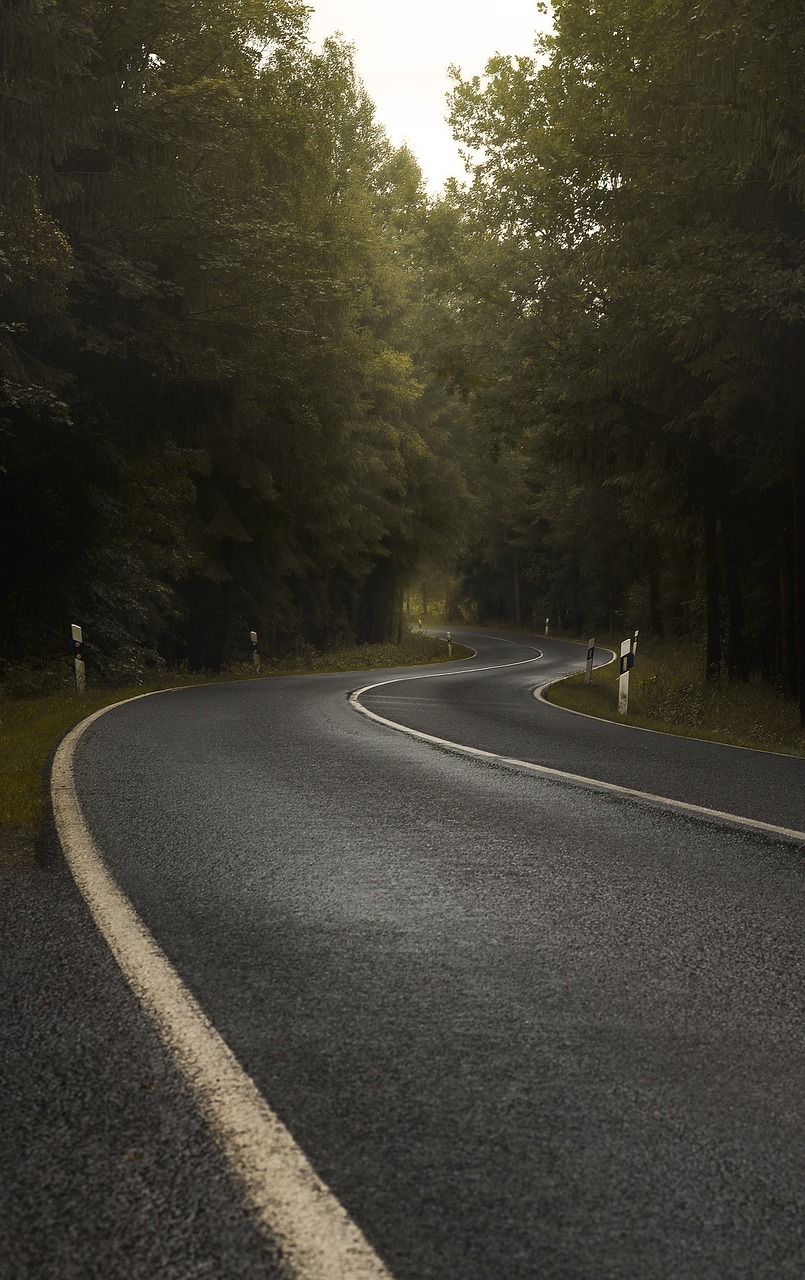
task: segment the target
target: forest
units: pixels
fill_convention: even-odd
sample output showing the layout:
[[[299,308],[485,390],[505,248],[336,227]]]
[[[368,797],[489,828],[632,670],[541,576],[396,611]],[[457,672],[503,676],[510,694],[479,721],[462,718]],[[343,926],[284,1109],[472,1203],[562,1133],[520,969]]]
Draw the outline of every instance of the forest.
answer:
[[[553,34],[538,39],[530,56],[492,57],[482,77],[454,76],[449,117],[468,158],[468,179],[429,197],[414,155],[389,143],[342,40],[311,49],[305,5],[295,0],[9,0],[0,13],[0,507],[4,551],[0,686],[17,670],[46,667],[66,653],[71,621],[86,627],[88,660],[106,680],[129,679],[160,663],[219,671],[258,629],[267,654],[400,635],[406,594],[443,580],[451,618],[532,626],[549,614],[563,632],[579,636],[636,626],[698,644],[709,680],[767,680],[805,716],[805,20],[800,0],[556,0]]]

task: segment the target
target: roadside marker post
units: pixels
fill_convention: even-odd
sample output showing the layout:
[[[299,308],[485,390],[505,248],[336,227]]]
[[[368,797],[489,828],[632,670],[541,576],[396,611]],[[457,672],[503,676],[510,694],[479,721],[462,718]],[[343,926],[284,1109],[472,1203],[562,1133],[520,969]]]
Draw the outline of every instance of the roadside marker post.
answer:
[[[586,685],[591,683],[594,659],[595,647],[595,636],[588,641],[587,658],[585,680]]]
[[[261,674],[261,658],[258,647],[258,636],[256,631],[252,630],[250,633],[250,638],[252,646],[252,659],[255,671],[258,676]]]
[[[620,652],[620,668],[618,698],[618,715],[628,715],[629,687],[629,677],[630,671],[634,664],[634,655],[632,649],[632,639],[628,638],[622,641]]]
[[[76,691],[80,694],[86,691],[86,675],[82,649],[83,637],[82,627],[76,624],[71,624],[71,650],[74,656]]]
[[[452,640],[452,633],[448,630],[447,635],[448,657],[452,658],[453,649]]]
[[[550,620],[549,617],[546,617],[545,622],[545,636],[548,636],[549,632],[549,624]]]

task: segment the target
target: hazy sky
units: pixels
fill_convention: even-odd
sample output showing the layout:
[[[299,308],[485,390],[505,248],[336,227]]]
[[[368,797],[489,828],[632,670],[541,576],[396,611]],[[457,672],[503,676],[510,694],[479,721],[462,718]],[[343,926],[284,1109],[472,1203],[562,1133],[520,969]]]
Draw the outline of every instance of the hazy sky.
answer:
[[[496,53],[531,53],[535,31],[548,28],[548,21],[536,11],[536,0],[406,0],[392,4],[385,0],[308,0],[314,10],[310,19],[310,36],[314,44],[338,30],[356,47],[356,68],[377,108],[377,116],[396,145],[407,142],[418,159],[431,191],[437,191],[448,176],[465,176],[445,115],[447,111],[445,96],[449,86],[446,68],[452,63],[458,64],[466,76],[481,73],[488,58]]]

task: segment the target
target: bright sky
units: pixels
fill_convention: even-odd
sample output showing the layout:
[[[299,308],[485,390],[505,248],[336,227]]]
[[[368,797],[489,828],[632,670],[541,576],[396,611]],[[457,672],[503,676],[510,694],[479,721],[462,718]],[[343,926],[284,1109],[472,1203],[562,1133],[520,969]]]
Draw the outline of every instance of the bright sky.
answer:
[[[377,108],[377,116],[395,145],[408,144],[419,161],[430,191],[437,192],[449,175],[464,179],[464,170],[445,118],[447,111],[445,96],[449,88],[447,66],[457,63],[465,77],[482,73],[487,59],[496,53],[525,54],[532,52],[535,31],[550,29],[549,19],[538,13],[535,0],[398,0],[308,0],[314,10],[310,16],[310,35],[314,46],[338,30],[356,49],[356,68]]]

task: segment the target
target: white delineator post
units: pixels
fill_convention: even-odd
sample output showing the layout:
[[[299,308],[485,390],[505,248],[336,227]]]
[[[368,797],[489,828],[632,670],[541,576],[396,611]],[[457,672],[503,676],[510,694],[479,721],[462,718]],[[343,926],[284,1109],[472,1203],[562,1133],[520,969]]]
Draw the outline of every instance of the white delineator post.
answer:
[[[258,647],[258,636],[256,631],[252,630],[250,633],[250,638],[252,646],[252,658],[255,671],[258,676],[261,674],[261,659]]]
[[[76,689],[79,694],[86,691],[86,681],[85,666],[81,646],[83,642],[83,635],[81,626],[71,623],[71,639],[74,658]]]
[[[591,682],[593,668],[595,647],[595,636],[588,641],[585,681],[586,685]]]
[[[452,658],[453,647],[452,644],[452,633],[448,630],[447,635],[448,657]]]
[[[545,622],[545,636],[548,636],[549,632],[549,624],[550,620],[549,617],[546,617]]]
[[[618,715],[626,715],[628,711],[629,691],[629,674],[634,661],[631,638],[627,638],[622,642],[620,652],[620,669],[618,699]]]

